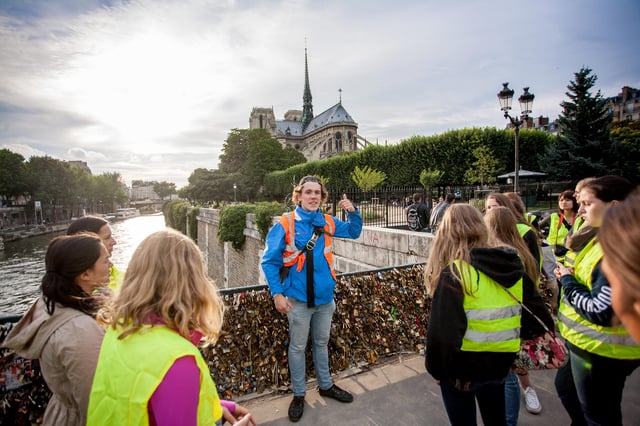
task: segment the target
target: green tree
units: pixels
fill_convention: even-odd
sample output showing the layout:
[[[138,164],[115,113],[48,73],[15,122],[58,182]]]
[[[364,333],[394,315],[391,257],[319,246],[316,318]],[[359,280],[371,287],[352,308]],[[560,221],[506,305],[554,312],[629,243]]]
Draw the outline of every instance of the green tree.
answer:
[[[153,191],[160,197],[164,200],[164,198],[176,193],[177,192],[176,188],[176,184],[171,182],[161,181],[163,182],[154,182]]]
[[[350,176],[352,180],[356,185],[360,189],[364,192],[372,190],[376,188],[382,184],[385,180],[387,176],[384,172],[373,169],[369,166],[365,166],[362,168],[356,166]]]
[[[622,175],[636,183],[640,182],[640,125],[632,126],[618,127],[611,131],[611,137],[620,144],[623,153],[622,158]]]
[[[486,145],[482,145],[473,150],[473,155],[476,159],[465,173],[465,182],[472,184],[479,182],[482,186],[486,183],[492,183],[496,181],[495,177],[499,168],[499,162],[490,147]]]
[[[433,187],[439,184],[442,178],[443,174],[440,170],[425,169],[421,171],[420,176],[420,181],[421,185],[427,189],[427,195],[426,200],[431,207],[432,201]]]
[[[252,142],[260,140],[271,139],[269,132],[265,129],[232,129],[223,145],[221,154],[219,158],[219,171],[230,174],[235,173],[239,173],[244,174],[247,170],[246,161],[250,152]]]
[[[27,179],[25,161],[24,157],[7,149],[0,149],[0,200],[13,198],[23,194],[27,191],[28,186]]]
[[[590,68],[584,67],[575,74],[575,80],[570,82],[566,95],[570,99],[561,103],[563,111],[558,120],[560,128],[560,133],[553,144],[548,147],[540,158],[541,167],[551,179],[566,180],[576,180],[589,176],[598,176],[606,174],[620,174],[621,151],[620,146],[610,135],[611,116],[606,105],[606,101],[598,90],[595,95],[591,92],[598,78]]]

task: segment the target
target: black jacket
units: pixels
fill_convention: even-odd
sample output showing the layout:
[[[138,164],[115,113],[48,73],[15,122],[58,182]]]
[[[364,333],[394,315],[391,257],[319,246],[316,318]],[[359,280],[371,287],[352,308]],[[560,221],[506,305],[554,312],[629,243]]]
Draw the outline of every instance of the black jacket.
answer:
[[[461,352],[462,340],[467,328],[467,320],[463,307],[463,290],[458,280],[452,274],[449,266],[442,271],[433,299],[427,333],[425,366],[430,374],[437,380],[459,380],[472,382],[505,378],[515,358],[515,353],[483,352]],[[471,250],[471,264],[507,289],[513,287],[523,275],[523,295],[524,303],[553,330],[553,321],[533,283],[524,273],[523,265],[515,250],[504,247],[475,249]],[[529,338],[544,333],[544,328],[523,309],[521,324],[521,338]]]

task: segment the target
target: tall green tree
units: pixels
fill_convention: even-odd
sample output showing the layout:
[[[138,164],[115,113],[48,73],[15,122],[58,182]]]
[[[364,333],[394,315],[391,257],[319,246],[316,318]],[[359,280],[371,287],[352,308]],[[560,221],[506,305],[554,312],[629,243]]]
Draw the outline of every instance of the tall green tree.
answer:
[[[176,184],[171,182],[161,181],[163,182],[154,182],[153,191],[162,199],[173,194],[177,192],[176,188]]]
[[[427,188],[427,192],[426,201],[432,208],[433,187],[439,184],[443,176],[443,172],[439,170],[435,169],[426,169],[421,171],[420,176],[420,182],[423,187]]]
[[[5,199],[9,199],[24,194],[28,189],[25,161],[24,157],[7,149],[0,149],[0,200]]]
[[[549,146],[540,158],[540,163],[543,169],[551,179],[566,180],[576,180],[589,176],[598,176],[606,174],[618,174],[621,170],[620,164],[622,152],[619,143],[610,137],[610,127],[612,119],[606,105],[606,101],[599,90],[593,95],[592,91],[598,78],[589,67],[583,67],[579,72],[575,73],[575,79],[567,86],[568,90],[566,93],[568,100],[561,103],[563,111],[558,120],[560,132],[554,143]]]
[[[496,181],[495,177],[499,168],[499,162],[490,147],[486,145],[482,145],[473,150],[473,155],[475,159],[471,166],[465,173],[465,181],[470,184],[479,183],[483,185],[486,183],[492,183]]]
[[[221,154],[219,158],[219,170],[227,174],[238,173],[247,173],[247,168],[246,161],[250,152],[252,142],[268,139],[272,139],[269,133],[266,129],[232,129],[223,145]]]

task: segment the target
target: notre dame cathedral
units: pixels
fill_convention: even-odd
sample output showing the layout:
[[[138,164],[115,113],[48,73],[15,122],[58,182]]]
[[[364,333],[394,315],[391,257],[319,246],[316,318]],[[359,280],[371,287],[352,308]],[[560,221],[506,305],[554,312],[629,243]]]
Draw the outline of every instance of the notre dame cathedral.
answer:
[[[305,79],[302,110],[290,110],[285,113],[283,120],[276,120],[273,108],[264,108],[254,107],[250,116],[250,129],[264,128],[284,146],[290,146],[303,153],[307,160],[310,161],[328,158],[342,152],[352,152],[365,145],[366,141],[357,134],[357,124],[343,106],[341,101],[318,115],[314,117],[309,78],[307,56],[307,51],[305,47]]]

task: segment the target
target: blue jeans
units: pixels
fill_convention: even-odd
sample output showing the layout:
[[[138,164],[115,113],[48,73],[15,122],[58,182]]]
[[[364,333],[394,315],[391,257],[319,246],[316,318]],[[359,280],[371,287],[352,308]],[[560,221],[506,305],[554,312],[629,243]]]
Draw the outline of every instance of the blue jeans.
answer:
[[[571,419],[571,426],[586,426],[586,422],[584,416],[577,394],[573,378],[571,362],[571,358],[569,354],[569,359],[566,365],[558,369],[555,379],[555,385],[556,391],[566,411]]]
[[[571,370],[578,398],[583,411],[587,425],[622,425],[621,402],[623,390],[626,379],[639,365],[640,360],[625,360],[609,358],[579,350],[570,350]]]
[[[292,298],[288,298],[293,307],[288,313],[289,331],[289,346],[288,350],[289,366],[293,391],[294,396],[304,396],[306,392],[306,363],[305,354],[308,338],[311,332],[313,358],[318,385],[322,389],[328,389],[333,385],[329,368],[328,345],[333,314],[335,310],[335,302],[309,308],[306,302],[301,302]]]
[[[450,380],[441,380],[440,385],[441,391],[446,411],[452,426],[468,426],[477,424],[476,413],[476,398],[484,425],[492,425],[501,426],[506,425],[505,406],[505,389],[503,379],[497,379],[488,381],[472,383],[464,390],[459,389]]]
[[[517,426],[520,406],[520,386],[517,374],[511,369],[505,380],[505,399],[506,421],[507,426]]]

